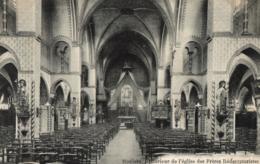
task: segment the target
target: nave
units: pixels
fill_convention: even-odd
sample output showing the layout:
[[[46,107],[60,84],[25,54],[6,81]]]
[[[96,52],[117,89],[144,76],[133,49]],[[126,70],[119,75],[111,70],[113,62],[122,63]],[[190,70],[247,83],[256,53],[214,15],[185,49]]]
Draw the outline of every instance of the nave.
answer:
[[[106,152],[99,162],[99,164],[113,164],[111,163],[118,164],[123,163],[123,161],[137,160],[141,161],[142,160],[142,156],[140,148],[136,139],[134,131],[131,129],[122,129],[124,130],[120,130],[116,136],[114,138],[109,144],[106,150]]]
[[[171,154],[177,154],[181,155],[186,154],[213,154],[217,153],[228,154],[236,154],[236,148],[237,144],[234,142],[216,141],[208,140],[205,135],[200,134],[180,129],[156,128],[153,124],[143,123],[134,123],[133,128],[121,128],[118,123],[107,123],[105,124],[97,124],[85,126],[84,127],[58,131],[52,134],[42,134],[39,139],[31,141],[26,141],[20,142],[16,140],[6,145],[1,151],[0,161],[4,163],[24,163],[28,162],[41,163],[56,163],[95,164],[108,164],[112,163],[119,164],[129,161],[138,161],[142,163],[148,163],[155,160],[159,157]]]

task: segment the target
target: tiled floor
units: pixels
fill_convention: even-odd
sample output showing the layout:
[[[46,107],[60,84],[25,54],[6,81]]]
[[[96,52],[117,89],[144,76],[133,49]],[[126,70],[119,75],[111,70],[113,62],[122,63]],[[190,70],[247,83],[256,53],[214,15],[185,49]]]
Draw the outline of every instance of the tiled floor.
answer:
[[[141,155],[141,151],[135,137],[133,130],[120,130],[118,134],[115,137],[109,144],[106,150],[106,152],[99,162],[99,164],[120,164],[127,163],[122,161],[126,160],[128,161],[131,160],[141,160],[142,156]]]

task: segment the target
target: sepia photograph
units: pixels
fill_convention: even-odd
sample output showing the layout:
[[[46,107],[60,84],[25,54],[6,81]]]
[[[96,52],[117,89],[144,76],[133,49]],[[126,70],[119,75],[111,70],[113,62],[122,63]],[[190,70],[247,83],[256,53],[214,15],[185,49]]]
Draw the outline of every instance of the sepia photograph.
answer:
[[[0,163],[7,164],[260,164],[260,0],[0,0]]]

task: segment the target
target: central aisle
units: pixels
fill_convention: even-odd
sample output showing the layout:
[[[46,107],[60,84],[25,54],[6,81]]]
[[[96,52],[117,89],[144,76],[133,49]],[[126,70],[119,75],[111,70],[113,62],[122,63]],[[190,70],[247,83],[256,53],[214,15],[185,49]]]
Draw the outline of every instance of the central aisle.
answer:
[[[133,130],[120,130],[113,140],[110,142],[108,146],[104,155],[99,162],[99,164],[122,164],[123,162],[123,160],[141,160],[142,157],[141,152]]]

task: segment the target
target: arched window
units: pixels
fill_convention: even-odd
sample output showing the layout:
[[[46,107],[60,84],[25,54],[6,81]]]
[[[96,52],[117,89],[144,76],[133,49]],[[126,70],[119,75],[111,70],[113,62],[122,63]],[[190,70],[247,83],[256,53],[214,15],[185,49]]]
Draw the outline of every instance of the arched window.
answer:
[[[54,62],[56,63],[53,63],[54,68],[54,72],[61,73],[68,73],[69,71],[69,67],[70,49],[69,44],[63,41],[60,41],[55,44],[54,57]]]

